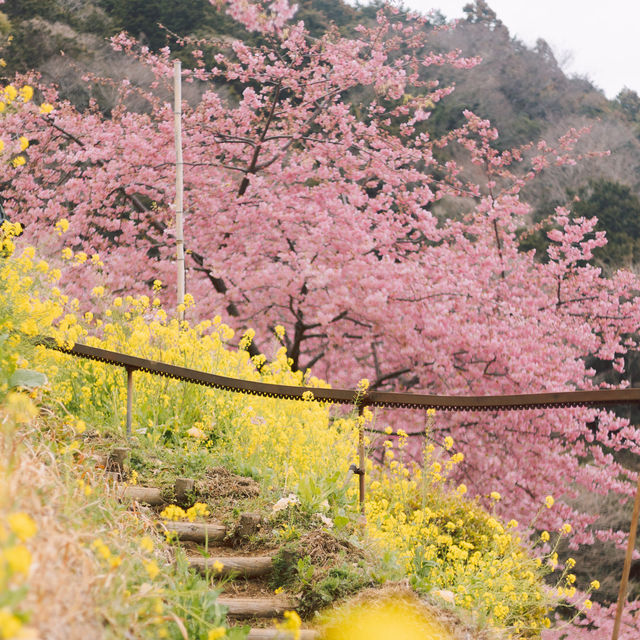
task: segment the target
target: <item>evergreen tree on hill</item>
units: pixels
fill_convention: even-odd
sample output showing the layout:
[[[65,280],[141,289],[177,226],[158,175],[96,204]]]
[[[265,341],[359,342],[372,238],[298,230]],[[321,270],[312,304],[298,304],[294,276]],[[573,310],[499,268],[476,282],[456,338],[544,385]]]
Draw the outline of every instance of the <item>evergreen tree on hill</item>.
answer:
[[[101,0],[101,4],[112,20],[115,30],[125,30],[135,37],[143,36],[147,44],[153,49],[158,49],[166,44],[167,32],[162,26],[174,33],[181,35],[186,35],[195,31],[202,22],[211,6],[207,0],[182,0],[178,2],[171,0]]]
[[[604,179],[591,180],[588,185],[579,190],[572,206],[572,212],[575,217],[598,217],[597,230],[607,231],[608,244],[594,251],[594,259],[610,269],[620,267],[629,267],[640,262],[640,199],[631,190],[629,186]]]

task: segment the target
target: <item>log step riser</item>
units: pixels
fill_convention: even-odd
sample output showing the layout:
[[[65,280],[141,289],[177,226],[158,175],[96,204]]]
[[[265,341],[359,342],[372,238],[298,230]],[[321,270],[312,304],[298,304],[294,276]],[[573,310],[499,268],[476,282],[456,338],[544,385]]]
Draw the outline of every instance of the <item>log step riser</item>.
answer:
[[[250,640],[293,640],[295,636],[294,636],[293,632],[285,632],[274,629],[251,629],[247,637]],[[300,630],[299,640],[316,640],[319,636],[318,631],[308,630]]]
[[[178,540],[193,542],[204,544],[220,543],[224,541],[226,534],[226,529],[223,525],[167,521],[163,521],[158,525],[160,529],[168,531],[175,534]]]
[[[269,574],[273,570],[272,558],[268,556],[254,557],[211,557],[207,558],[199,557],[192,557],[188,558],[189,565],[202,573],[216,573],[215,565],[219,562],[223,567],[220,575],[233,577],[237,576],[247,578],[263,577]]]
[[[161,491],[156,488],[129,485],[125,487],[121,494],[124,499],[132,500],[152,506],[161,506],[166,504]]]
[[[295,601],[286,599],[276,598],[237,598],[219,597],[217,601],[219,604],[227,608],[227,615],[235,619],[248,618],[267,618],[282,617],[285,611],[295,609],[297,605]]]

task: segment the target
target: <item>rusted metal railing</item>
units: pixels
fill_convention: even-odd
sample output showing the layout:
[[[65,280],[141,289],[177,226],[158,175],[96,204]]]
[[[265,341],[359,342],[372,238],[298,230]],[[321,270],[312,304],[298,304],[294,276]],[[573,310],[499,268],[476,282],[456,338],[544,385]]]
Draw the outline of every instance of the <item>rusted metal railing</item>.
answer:
[[[51,338],[40,338],[39,343],[47,347],[75,356],[123,367],[127,370],[128,381],[135,370],[233,392],[292,400],[307,400],[311,391],[313,401],[349,405],[359,409],[367,406],[416,409],[434,409],[442,411],[498,411],[577,407],[584,406],[606,406],[620,404],[640,404],[640,388],[626,389],[601,389],[595,390],[487,396],[436,395],[333,388],[329,389],[323,388],[283,385],[232,378],[157,361],[81,344],[70,346],[61,345]]]
[[[132,422],[133,372],[139,371],[232,392],[291,400],[302,400],[355,406],[360,416],[366,406],[417,409],[436,409],[442,411],[515,411],[537,409],[580,407],[594,407],[624,404],[640,404],[640,389],[602,389],[579,391],[487,396],[465,396],[404,393],[369,390],[331,389],[282,385],[231,378],[81,344],[70,346],[62,345],[50,338],[39,338],[39,344],[74,356],[124,367],[127,373],[127,436],[131,434]],[[637,488],[625,563],[621,581],[612,640],[617,640],[627,591],[631,560],[640,513],[640,477]],[[359,476],[359,499],[361,514],[365,514],[365,462],[364,429],[359,424],[358,453],[358,467],[353,470]]]

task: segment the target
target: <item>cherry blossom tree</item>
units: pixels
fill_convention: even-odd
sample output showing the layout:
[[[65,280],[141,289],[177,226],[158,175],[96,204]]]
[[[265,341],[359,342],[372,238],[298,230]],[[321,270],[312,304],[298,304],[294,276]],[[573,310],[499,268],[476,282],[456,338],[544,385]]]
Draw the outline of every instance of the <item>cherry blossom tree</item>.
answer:
[[[429,135],[429,115],[454,89],[435,82],[433,70],[442,64],[470,70],[476,62],[455,51],[444,54],[430,51],[427,19],[386,8],[349,38],[332,29],[321,38],[311,38],[286,0],[264,4],[247,0],[229,2],[226,10],[260,43],[182,41],[193,60],[182,76],[197,88],[199,98],[183,104],[186,220],[187,286],[202,316],[224,311],[232,326],[257,330],[252,354],[277,345],[276,326],[287,328],[283,340],[294,368],[312,371],[337,386],[353,386],[365,376],[373,387],[451,394],[492,394],[590,389],[593,374],[584,363],[588,354],[622,367],[640,320],[637,277],[623,270],[608,279],[589,262],[594,249],[607,241],[592,219],[573,219],[560,207],[546,262],[520,250],[516,232],[530,208],[518,198],[522,188],[551,166],[577,162],[573,149],[581,133],[573,129],[553,144],[542,141],[504,152],[496,150],[497,130],[467,110],[464,125],[437,139]],[[27,165],[8,169],[0,187],[6,213],[26,226],[25,234],[53,256],[66,244],[77,254],[64,273],[70,293],[78,296],[93,284],[108,284],[113,293],[146,292],[155,279],[163,280],[165,301],[175,301],[173,224],[174,158],[170,89],[172,65],[171,51],[151,52],[123,34],[112,45],[147,66],[156,78],[148,89],[121,80],[119,104],[106,117],[95,104],[84,112],[57,98],[52,88],[41,88],[43,99],[57,107],[49,114],[27,109],[6,118],[30,139]],[[618,465],[605,448],[639,450],[640,432],[607,410],[568,410],[438,416],[432,435],[436,440],[450,434],[466,457],[459,476],[475,494],[503,493],[499,509],[527,523],[548,494],[571,496],[581,487],[591,491],[631,494],[634,476]],[[578,513],[561,501],[543,517],[544,526],[559,526],[566,518],[575,526],[577,542],[590,542],[593,515]],[[51,232],[61,218],[70,221],[70,231],[61,237]],[[419,431],[421,418],[399,415]],[[598,536],[622,540],[622,533],[597,532]],[[128,109],[134,97],[144,109]]]

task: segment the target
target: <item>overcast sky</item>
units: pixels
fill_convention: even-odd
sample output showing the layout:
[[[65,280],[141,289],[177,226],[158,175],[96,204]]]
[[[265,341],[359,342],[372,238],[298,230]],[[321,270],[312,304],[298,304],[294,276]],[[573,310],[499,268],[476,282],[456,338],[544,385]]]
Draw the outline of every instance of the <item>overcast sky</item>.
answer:
[[[586,76],[610,98],[614,98],[625,85],[640,93],[640,0],[488,0],[489,5],[507,27],[512,35],[532,46],[540,36],[549,43],[566,73]],[[425,12],[431,9],[438,9],[448,18],[463,18],[462,7],[471,0],[403,0],[406,7]]]

